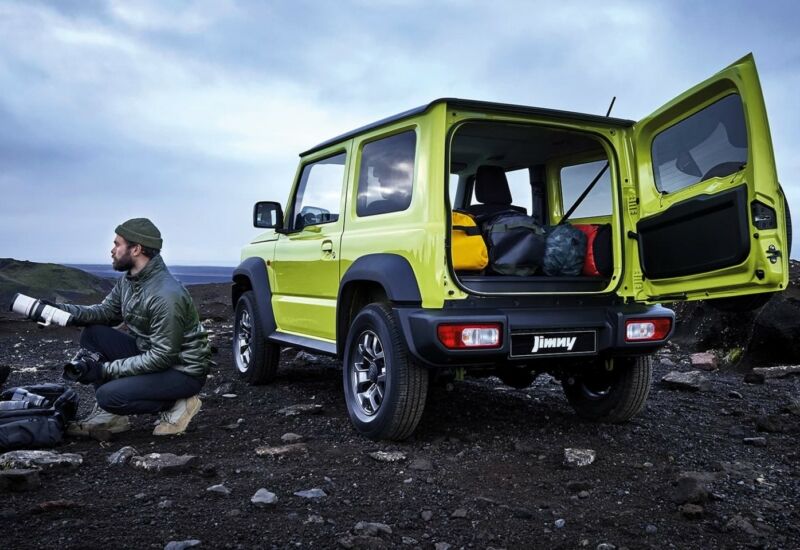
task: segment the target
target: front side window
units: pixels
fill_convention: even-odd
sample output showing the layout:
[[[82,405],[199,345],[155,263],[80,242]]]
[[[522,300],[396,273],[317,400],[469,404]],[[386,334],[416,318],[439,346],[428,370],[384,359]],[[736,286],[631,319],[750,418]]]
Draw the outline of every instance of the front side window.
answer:
[[[330,223],[337,221],[339,217],[340,201],[344,180],[345,154],[341,154],[306,165],[303,170],[296,194],[292,214],[289,218],[291,222],[290,230],[298,231],[308,226]]]
[[[674,192],[699,182],[715,177],[723,177],[740,171],[747,162],[747,133],[742,102],[740,95],[734,94],[725,97],[658,134],[652,142],[652,156],[655,180],[658,190],[664,193]]]
[[[560,174],[562,205],[564,215],[574,205],[576,201],[605,166],[607,161],[603,160],[562,167]],[[594,217],[612,215],[612,198],[611,193],[610,170],[606,169],[589,193],[579,205],[570,217],[575,218]]]
[[[400,211],[407,209],[411,203],[415,156],[416,136],[415,131],[409,131],[368,143],[362,148],[359,176],[356,213],[361,217]]]

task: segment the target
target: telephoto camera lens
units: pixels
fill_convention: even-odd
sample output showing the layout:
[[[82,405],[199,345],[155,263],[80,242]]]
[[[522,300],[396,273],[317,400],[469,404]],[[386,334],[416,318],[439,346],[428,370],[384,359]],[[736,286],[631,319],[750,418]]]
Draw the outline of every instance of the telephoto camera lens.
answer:
[[[22,400],[10,400],[6,401],[0,401],[0,411],[21,410],[29,408],[30,404],[28,401]]]
[[[66,326],[69,322],[72,316],[68,313],[56,307],[48,305],[42,301],[22,294],[17,293],[14,298],[11,305],[10,310],[19,314],[24,315],[44,326],[48,326],[54,324],[61,326]]]
[[[47,399],[40,395],[29,392],[23,388],[19,388],[14,391],[11,400],[14,401],[23,401],[27,403],[32,407],[42,407]]]

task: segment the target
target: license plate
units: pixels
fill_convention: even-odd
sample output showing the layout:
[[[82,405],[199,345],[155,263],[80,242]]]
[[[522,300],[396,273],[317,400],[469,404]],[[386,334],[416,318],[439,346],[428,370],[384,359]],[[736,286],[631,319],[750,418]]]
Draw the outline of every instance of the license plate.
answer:
[[[557,331],[555,332],[543,332],[517,333],[511,335],[511,357],[517,357],[528,356],[533,357],[563,355],[584,354],[596,352],[596,331]]]

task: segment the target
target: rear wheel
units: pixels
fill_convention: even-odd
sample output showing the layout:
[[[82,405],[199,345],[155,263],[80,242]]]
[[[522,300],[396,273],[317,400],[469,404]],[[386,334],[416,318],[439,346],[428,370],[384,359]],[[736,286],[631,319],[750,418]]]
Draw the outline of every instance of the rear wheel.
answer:
[[[346,340],[343,369],[343,382],[345,398],[349,416],[357,431],[372,439],[401,440],[411,436],[423,413],[428,386],[428,371],[410,358],[397,321],[391,309],[384,304],[373,303],[362,309],[353,320]]]
[[[642,410],[649,394],[652,378],[652,360],[650,356],[634,358],[615,358],[611,371],[599,366],[578,374],[567,376],[561,381],[567,399],[578,415],[583,418],[614,423],[627,421]]]
[[[265,384],[273,381],[276,375],[280,353],[280,346],[267,341],[262,329],[261,319],[253,291],[245,291],[236,303],[233,339],[233,359],[236,370],[240,378],[250,384],[254,385]]]

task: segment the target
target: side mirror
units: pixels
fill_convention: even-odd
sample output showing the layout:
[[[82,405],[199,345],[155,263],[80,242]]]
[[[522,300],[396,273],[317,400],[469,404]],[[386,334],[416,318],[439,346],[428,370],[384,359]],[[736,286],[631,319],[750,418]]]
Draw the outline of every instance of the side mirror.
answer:
[[[253,226],[259,228],[272,228],[279,230],[283,228],[283,213],[280,203],[269,201],[264,201],[255,203],[253,214]]]

